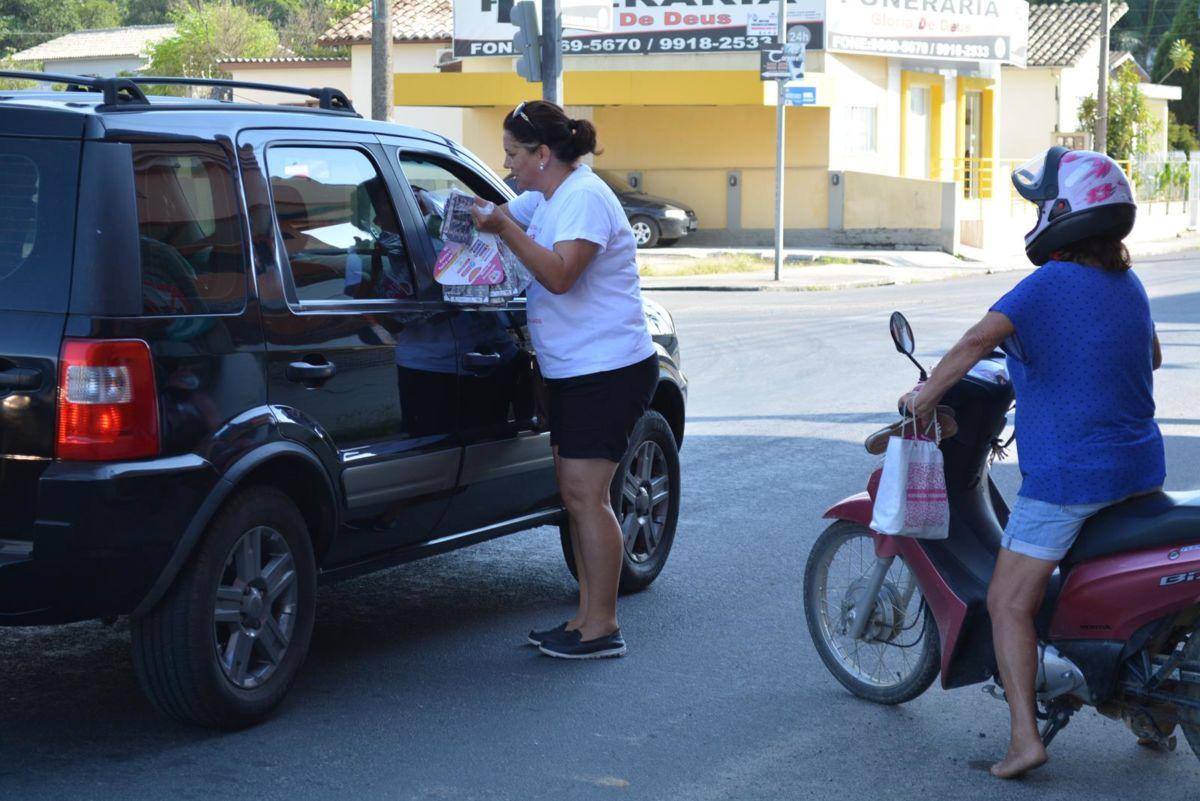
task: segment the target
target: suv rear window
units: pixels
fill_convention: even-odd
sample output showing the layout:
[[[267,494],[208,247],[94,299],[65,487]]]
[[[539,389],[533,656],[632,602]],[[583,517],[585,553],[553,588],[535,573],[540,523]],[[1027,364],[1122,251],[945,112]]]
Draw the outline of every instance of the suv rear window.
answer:
[[[182,315],[237,312],[243,307],[246,295],[245,265],[242,249],[242,231],[231,169],[225,152],[217,145],[135,144],[133,150],[142,274],[143,312],[152,315]]]
[[[0,309],[24,311],[63,312],[67,307],[73,253],[80,147],[79,141],[35,140],[0,137]]]

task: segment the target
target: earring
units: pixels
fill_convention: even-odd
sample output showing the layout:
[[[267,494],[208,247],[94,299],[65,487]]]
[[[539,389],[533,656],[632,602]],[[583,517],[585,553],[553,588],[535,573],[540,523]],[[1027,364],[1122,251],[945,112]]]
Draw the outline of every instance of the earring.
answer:
[[[545,163],[540,163],[539,165],[539,169],[540,171],[544,171],[545,167]]]

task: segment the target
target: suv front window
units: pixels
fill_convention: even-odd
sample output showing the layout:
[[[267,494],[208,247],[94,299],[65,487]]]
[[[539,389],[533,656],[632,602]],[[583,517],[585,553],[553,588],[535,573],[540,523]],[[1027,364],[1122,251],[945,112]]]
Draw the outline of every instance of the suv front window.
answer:
[[[413,273],[403,237],[383,180],[372,161],[361,151],[349,148],[275,147],[268,149],[267,160],[275,213],[299,302],[350,300],[398,299],[414,297]]]
[[[143,308],[146,314],[193,314],[237,312],[243,307],[246,293],[245,264],[242,251],[242,231],[231,169],[225,153],[218,145],[134,144],[133,155],[141,257]]]

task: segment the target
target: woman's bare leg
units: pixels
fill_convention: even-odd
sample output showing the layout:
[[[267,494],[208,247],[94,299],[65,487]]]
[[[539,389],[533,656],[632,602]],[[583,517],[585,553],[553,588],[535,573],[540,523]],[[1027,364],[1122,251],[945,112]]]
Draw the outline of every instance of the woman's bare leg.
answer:
[[[1047,583],[1057,564],[1001,549],[989,588],[987,603],[991,622],[997,666],[1010,709],[1011,735],[1006,758],[990,767],[991,773],[1000,778],[1016,778],[1046,762],[1048,757],[1037,728],[1035,687],[1038,655],[1034,618],[1043,600]]]
[[[559,458],[559,489],[571,518],[573,543],[581,577],[586,574],[586,584],[581,580],[581,609],[584,615],[579,628],[583,641],[608,635],[618,628],[617,613],[617,596],[624,549],[620,528],[609,499],[609,488],[618,464],[604,459],[577,459]]]

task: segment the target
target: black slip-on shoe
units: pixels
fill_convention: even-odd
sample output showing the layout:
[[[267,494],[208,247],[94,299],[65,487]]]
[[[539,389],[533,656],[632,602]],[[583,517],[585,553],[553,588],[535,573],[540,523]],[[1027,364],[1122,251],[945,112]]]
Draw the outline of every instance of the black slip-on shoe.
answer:
[[[541,653],[555,658],[583,660],[619,657],[625,655],[628,650],[619,628],[611,634],[590,640],[584,641],[577,630],[563,632],[547,637],[539,647]]]
[[[527,636],[529,644],[535,646],[539,646],[549,637],[565,631],[569,621],[566,621],[553,628],[545,630],[531,630]]]

